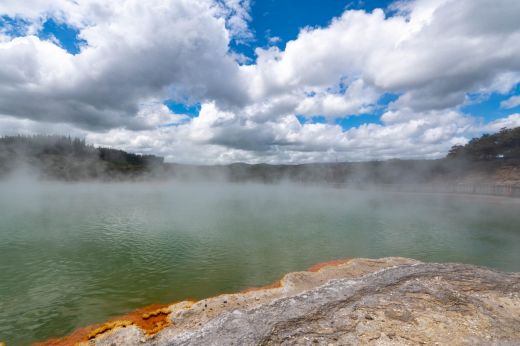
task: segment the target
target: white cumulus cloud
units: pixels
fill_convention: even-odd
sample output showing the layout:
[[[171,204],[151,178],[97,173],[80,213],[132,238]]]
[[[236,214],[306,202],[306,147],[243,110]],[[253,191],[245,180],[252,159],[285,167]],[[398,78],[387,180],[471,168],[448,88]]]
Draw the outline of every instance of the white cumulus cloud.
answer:
[[[282,49],[276,46],[255,48],[256,58],[248,58],[233,50],[233,42],[252,44],[254,31],[250,29],[252,3],[246,0],[125,0],[108,2],[100,0],[5,0],[0,3],[0,14],[19,22],[23,29],[16,34],[6,28],[0,29],[0,134],[47,132],[60,132],[83,136],[93,143],[118,147],[133,151],[163,155],[170,161],[206,163],[249,162],[298,162],[382,159],[397,157],[443,157],[451,145],[464,142],[483,131],[508,126],[518,126],[518,113],[487,124],[461,111],[473,94],[484,100],[490,93],[509,94],[520,81],[520,2],[515,0],[415,0],[394,2],[390,11],[344,10],[325,27],[306,27]],[[78,54],[68,53],[56,40],[42,39],[37,35],[44,22],[49,18],[78,30],[79,39],[84,41]],[[162,103],[169,99],[188,104],[200,103],[200,114],[195,117],[174,113]],[[335,123],[335,119],[367,114],[373,114],[375,122],[345,129]],[[298,115],[309,118],[318,115],[328,118],[325,123],[299,122]],[[519,95],[513,95],[500,106],[507,109],[520,105]],[[384,95],[393,95],[394,102],[384,101]]]

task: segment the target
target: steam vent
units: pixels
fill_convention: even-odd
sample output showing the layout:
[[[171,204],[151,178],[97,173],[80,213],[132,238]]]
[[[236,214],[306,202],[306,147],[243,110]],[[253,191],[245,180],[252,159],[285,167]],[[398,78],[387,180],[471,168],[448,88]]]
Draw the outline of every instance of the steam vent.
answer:
[[[287,274],[278,282],[265,287],[234,294],[226,294],[194,302],[185,301],[166,306],[153,306],[102,324],[79,330],[64,338],[47,341],[38,345],[278,345],[335,345],[358,344],[389,345],[443,344],[458,345],[493,344],[520,344],[520,273],[506,273],[469,265],[424,263],[410,259],[393,257],[376,260],[368,259],[341,260],[319,264],[306,271]]]

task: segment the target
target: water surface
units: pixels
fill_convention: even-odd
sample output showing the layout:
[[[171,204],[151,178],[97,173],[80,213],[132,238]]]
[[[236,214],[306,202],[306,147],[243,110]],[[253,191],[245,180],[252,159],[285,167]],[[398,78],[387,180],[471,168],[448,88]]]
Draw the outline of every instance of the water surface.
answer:
[[[448,262],[452,261],[484,265],[507,271],[520,271],[520,200],[432,194],[378,193],[371,191],[351,191],[342,189],[278,185],[203,184],[160,183],[154,184],[34,184],[23,182],[0,183],[0,340],[12,345],[23,345],[67,334],[76,328],[102,321],[152,303],[167,303],[186,298],[199,298],[266,284],[276,280],[287,272],[304,269],[320,261],[350,257],[404,256],[426,261]]]

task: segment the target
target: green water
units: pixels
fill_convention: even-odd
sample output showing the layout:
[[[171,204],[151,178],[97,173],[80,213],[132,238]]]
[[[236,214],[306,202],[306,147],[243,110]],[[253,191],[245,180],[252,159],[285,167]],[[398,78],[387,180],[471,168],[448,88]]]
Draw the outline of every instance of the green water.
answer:
[[[485,265],[508,271],[520,271],[520,204],[518,200],[458,196],[364,192],[300,186],[210,184],[200,185],[180,184],[54,184],[42,185],[17,182],[0,184],[0,340],[12,345],[22,345],[56,336],[62,336],[81,326],[89,325],[152,303],[166,303],[189,297],[199,298],[266,284],[279,278],[286,272],[304,269],[320,261],[350,257],[405,256],[427,261],[453,261]]]

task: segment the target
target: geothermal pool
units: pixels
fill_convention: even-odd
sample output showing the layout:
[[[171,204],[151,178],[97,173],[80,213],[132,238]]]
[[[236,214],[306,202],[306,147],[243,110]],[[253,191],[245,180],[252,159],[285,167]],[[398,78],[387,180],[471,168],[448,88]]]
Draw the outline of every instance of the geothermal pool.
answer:
[[[284,273],[304,269],[320,261],[350,257],[404,256],[426,261],[452,261],[484,265],[507,271],[520,271],[520,201],[516,199],[436,194],[387,193],[289,185],[152,183],[114,184],[41,184],[20,182],[0,183],[0,340],[10,345],[23,345],[70,333],[74,329],[107,319],[153,303],[168,303],[186,298],[200,298],[267,284],[280,278]]]

